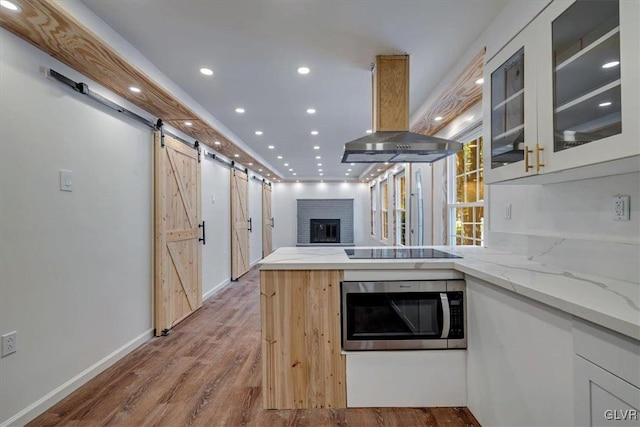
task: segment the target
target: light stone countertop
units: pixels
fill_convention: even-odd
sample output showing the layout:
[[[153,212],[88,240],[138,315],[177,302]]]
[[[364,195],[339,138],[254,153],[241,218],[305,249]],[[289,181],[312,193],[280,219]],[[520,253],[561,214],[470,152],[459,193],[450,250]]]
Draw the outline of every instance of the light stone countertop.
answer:
[[[640,283],[636,283],[585,274],[527,260],[525,256],[511,254],[489,248],[434,246],[432,248],[464,257],[455,259],[379,259],[365,260],[348,258],[343,247],[288,247],[280,248],[259,263],[261,270],[309,270],[328,269],[351,270],[385,270],[408,269],[417,270],[440,269],[453,269],[581,318],[640,341]]]

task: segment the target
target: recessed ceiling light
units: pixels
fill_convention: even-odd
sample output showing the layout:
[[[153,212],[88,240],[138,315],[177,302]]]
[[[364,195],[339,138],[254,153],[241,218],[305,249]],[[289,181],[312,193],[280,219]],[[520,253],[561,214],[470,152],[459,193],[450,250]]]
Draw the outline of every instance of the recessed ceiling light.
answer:
[[[312,136],[313,135],[318,135],[318,131],[316,130],[314,130],[310,132]]]
[[[323,173],[319,173],[319,176],[323,176]],[[322,180],[321,182],[323,182]]]
[[[269,149],[273,149],[276,148],[272,145],[269,145],[268,147]]]
[[[323,169],[318,169],[318,172],[323,172]]]
[[[220,141],[215,141],[214,144],[217,145],[221,145]]]
[[[311,69],[305,66],[302,66],[297,69],[298,73],[304,75],[309,74],[310,70]]]
[[[272,175],[268,173],[267,176],[271,176]]]
[[[263,135],[263,132],[261,130],[257,130],[254,132],[256,136],[257,134],[258,136]]]
[[[354,163],[349,164],[352,166],[353,166],[356,164]]]
[[[141,89],[137,87],[133,86],[130,86],[129,89],[131,92],[138,93],[142,92],[141,91]]]
[[[435,121],[439,121],[443,120],[443,117],[442,116],[438,116],[434,118]]]
[[[0,2],[0,6],[4,7],[5,8],[14,12],[21,12],[22,8],[16,4],[10,1],[6,0],[1,0]]]
[[[619,65],[621,63],[618,61],[613,61],[606,63],[602,65],[602,68],[611,68]]]
[[[385,162],[384,165],[388,165],[389,163],[390,162]]]
[[[214,73],[213,70],[212,70],[208,68],[204,67],[200,69],[200,73],[206,76],[213,76]]]
[[[235,109],[235,112],[241,114],[245,113],[245,109],[240,107],[239,107]]]
[[[373,130],[369,129],[365,131],[368,135],[369,134],[373,133]]]
[[[315,157],[317,160],[321,159],[321,156],[317,156]]]
[[[291,174],[295,176],[298,174],[296,173]]]
[[[317,166],[320,166],[318,167],[322,166],[322,163],[318,163]]]
[[[378,172],[382,171],[382,169],[377,169]]]
[[[291,172],[293,172],[293,169],[291,168],[287,169]]]
[[[284,163],[285,168],[286,166],[290,166],[289,165],[288,163]]]
[[[253,163],[251,162],[248,163],[249,166],[253,166]]]
[[[476,80],[475,83],[478,84],[483,84],[484,82],[484,78],[480,78]]]
[[[314,148],[313,146],[314,150],[319,150],[320,148],[320,146],[314,146]]]
[[[278,154],[277,159],[283,159],[283,156],[279,155]]]
[[[346,176],[350,176],[349,175],[348,171],[347,173],[345,173]]]
[[[234,154],[234,158],[235,157],[237,158],[241,156],[238,154]]]
[[[316,112],[317,111],[313,108],[309,108],[305,111],[309,114],[315,114]]]
[[[606,107],[612,105],[612,102],[607,101],[607,102],[600,103],[599,106],[600,107]]]
[[[347,169],[349,173],[350,171],[351,173],[352,169]]]
[[[262,172],[264,170],[262,169],[258,169],[259,172]]]

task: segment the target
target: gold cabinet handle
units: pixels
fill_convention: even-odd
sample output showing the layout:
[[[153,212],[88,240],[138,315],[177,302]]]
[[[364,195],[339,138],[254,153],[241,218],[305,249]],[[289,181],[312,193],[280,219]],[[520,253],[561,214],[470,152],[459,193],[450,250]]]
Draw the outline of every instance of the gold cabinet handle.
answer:
[[[524,146],[525,162],[525,172],[529,173],[529,170],[533,168],[533,165],[529,165],[529,154],[533,152],[533,150],[530,150],[527,145]]]
[[[541,163],[540,160],[540,151],[544,151],[544,147],[540,147],[539,143],[536,143],[535,149],[536,151],[536,171],[539,172],[541,168],[545,166],[545,164]]]

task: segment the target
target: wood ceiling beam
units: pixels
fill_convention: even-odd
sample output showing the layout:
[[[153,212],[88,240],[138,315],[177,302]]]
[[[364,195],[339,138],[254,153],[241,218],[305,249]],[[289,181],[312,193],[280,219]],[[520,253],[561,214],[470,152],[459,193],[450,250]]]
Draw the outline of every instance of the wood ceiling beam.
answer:
[[[16,13],[0,8],[0,25],[4,28],[135,105],[223,155],[255,171],[261,168],[264,172],[256,172],[263,176],[271,175],[269,179],[282,178],[228,139],[219,131],[142,71],[132,64],[72,16],[53,0],[21,0],[22,13]],[[134,94],[129,89],[130,85],[141,88],[141,93]],[[186,120],[192,122],[192,126],[183,125]]]

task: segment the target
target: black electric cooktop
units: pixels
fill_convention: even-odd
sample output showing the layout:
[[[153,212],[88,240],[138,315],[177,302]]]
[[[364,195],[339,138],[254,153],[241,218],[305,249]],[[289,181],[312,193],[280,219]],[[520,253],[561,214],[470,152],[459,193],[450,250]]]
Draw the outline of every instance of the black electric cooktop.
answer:
[[[463,258],[459,256],[433,249],[428,249],[420,248],[416,249],[406,248],[376,248],[374,249],[345,249],[347,256],[351,259],[436,259],[459,258]]]

